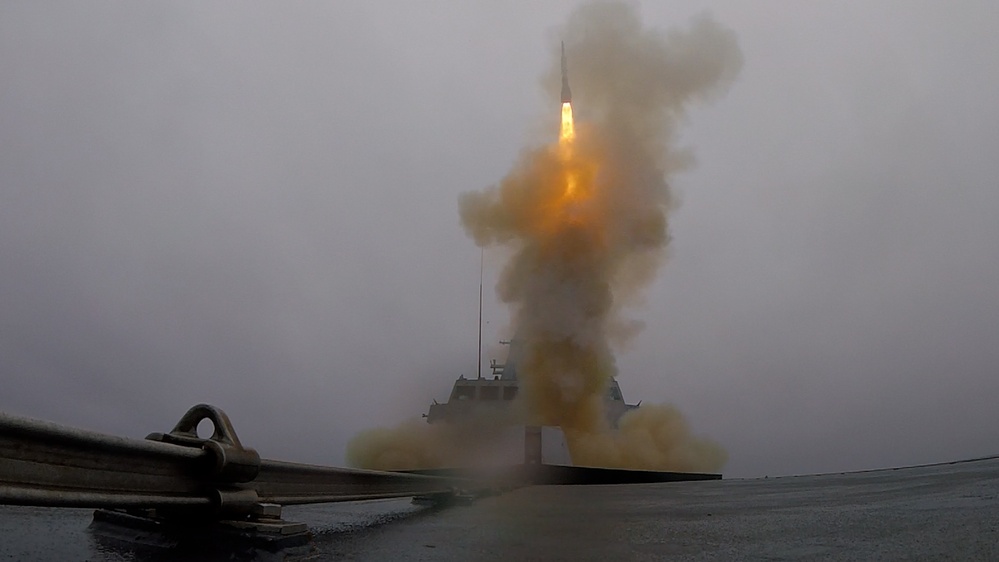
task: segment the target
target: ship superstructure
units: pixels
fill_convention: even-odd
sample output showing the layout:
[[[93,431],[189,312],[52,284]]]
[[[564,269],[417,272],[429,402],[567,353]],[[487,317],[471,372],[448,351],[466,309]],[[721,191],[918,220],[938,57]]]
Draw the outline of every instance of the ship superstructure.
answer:
[[[506,363],[498,363],[495,359],[490,362],[491,375],[485,377],[467,378],[462,375],[455,382],[447,402],[443,403],[433,402],[426,416],[428,423],[448,422],[459,423],[479,414],[495,411],[508,410],[520,392],[517,363],[523,348],[520,342],[515,340],[500,342],[510,347]],[[617,379],[611,378],[604,400],[604,410],[608,423],[612,427],[617,427],[617,421],[627,412],[640,406],[637,404],[626,404]]]

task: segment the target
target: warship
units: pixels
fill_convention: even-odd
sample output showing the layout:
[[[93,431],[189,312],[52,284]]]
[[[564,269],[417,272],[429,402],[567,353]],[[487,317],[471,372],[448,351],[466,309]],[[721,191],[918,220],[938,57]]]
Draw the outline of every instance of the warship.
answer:
[[[424,416],[428,423],[461,423],[482,413],[499,412],[510,409],[513,402],[518,396],[520,391],[517,364],[525,349],[521,340],[500,341],[500,343],[510,348],[505,363],[499,363],[493,358],[490,362],[491,375],[468,378],[461,374],[454,383],[448,399],[444,404],[435,401]],[[629,404],[625,402],[619,383],[612,376],[604,397],[604,411],[608,424],[612,428],[616,428],[619,420],[625,413],[639,407],[641,403]]]
[[[484,419],[510,424],[491,436],[491,448],[497,453],[492,459],[501,461],[490,469],[483,466],[430,469],[407,471],[426,474],[481,478],[485,476],[506,485],[539,484],[610,484],[643,483],[721,479],[721,474],[671,472],[606,468],[579,465],[574,463],[563,431],[560,427],[524,425],[513,410],[520,390],[517,363],[524,346],[516,340],[501,342],[509,347],[506,363],[490,360],[491,376],[457,377],[447,402],[441,403],[434,401],[425,417],[429,424],[453,424],[473,428]],[[618,420],[627,412],[639,408],[641,403],[630,404],[625,401],[618,380],[611,378],[604,399],[604,411],[611,428],[616,428]]]

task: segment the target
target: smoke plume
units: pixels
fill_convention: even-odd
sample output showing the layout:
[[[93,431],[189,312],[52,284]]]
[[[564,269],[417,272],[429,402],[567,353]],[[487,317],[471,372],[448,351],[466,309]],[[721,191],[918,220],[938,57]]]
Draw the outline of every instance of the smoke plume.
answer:
[[[626,4],[602,3],[585,5],[572,14],[563,32],[577,120],[571,152],[556,144],[525,150],[512,171],[495,187],[462,195],[458,203],[463,226],[480,247],[503,245],[514,249],[497,286],[499,297],[511,307],[514,331],[527,348],[519,368],[531,422],[564,428],[576,464],[665,469],[707,470],[719,468],[726,456],[716,444],[692,436],[679,413],[673,408],[644,406],[621,419],[619,431],[610,430],[603,414],[603,400],[612,376],[616,374],[614,351],[642,326],[624,317],[621,311],[656,274],[669,242],[668,215],[675,204],[666,178],[691,163],[689,152],[676,148],[676,130],[689,105],[723,91],[741,67],[741,54],[733,33],[706,16],[695,18],[687,30],[658,31],[644,28],[635,9]],[[558,72],[554,69],[545,81],[555,98]]]
[[[517,409],[522,423],[562,426],[576,465],[691,471],[719,469],[727,456],[717,444],[693,435],[679,412],[670,406],[644,406],[621,417],[616,428],[610,427],[602,409],[615,368],[614,352],[642,327],[621,312],[655,276],[669,242],[668,216],[675,204],[666,178],[692,164],[690,154],[676,146],[676,131],[689,105],[724,91],[737,74],[743,60],[733,33],[706,16],[695,18],[687,29],[664,32],[643,27],[637,11],[625,3],[594,3],[577,8],[562,30],[574,100],[562,110],[564,124],[559,142],[558,105],[553,103],[552,144],[525,150],[514,167],[498,185],[459,197],[461,225],[480,247],[504,246],[511,251],[496,290],[511,310],[512,329],[523,348],[517,367],[522,393]],[[461,427],[412,421],[393,428],[370,430],[355,437],[348,446],[348,463],[369,468],[419,468],[460,465],[485,453],[490,445],[485,428],[497,426],[494,419]],[[559,101],[559,56],[542,84]]]
[[[390,428],[377,428],[364,431],[355,436],[348,444],[346,458],[350,466],[379,470],[395,470],[464,467],[488,467],[509,464],[511,458],[523,453],[523,446],[517,447],[518,442],[514,439],[513,446],[504,446],[512,435],[507,430],[511,425],[522,421],[523,413],[514,409],[503,411],[496,409],[487,409],[463,420],[461,424],[439,423],[431,425],[420,419],[410,419]]]

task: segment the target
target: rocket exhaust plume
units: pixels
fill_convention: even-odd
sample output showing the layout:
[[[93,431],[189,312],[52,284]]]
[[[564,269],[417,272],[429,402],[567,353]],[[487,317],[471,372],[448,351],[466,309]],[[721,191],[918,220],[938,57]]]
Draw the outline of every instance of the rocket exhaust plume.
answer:
[[[525,423],[562,426],[576,465],[705,472],[720,469],[727,457],[719,445],[692,434],[679,411],[670,406],[644,405],[620,418],[617,428],[610,428],[603,413],[603,398],[616,371],[614,352],[642,326],[621,313],[654,277],[669,243],[668,216],[675,204],[666,179],[692,163],[689,153],[676,146],[676,130],[690,104],[723,91],[737,75],[743,60],[734,35],[706,15],[693,19],[688,29],[664,32],[645,28],[632,5],[613,2],[583,5],[572,14],[562,30],[561,93],[555,68],[543,83],[562,101],[558,142],[525,150],[512,170],[498,185],[459,197],[461,224],[480,247],[503,246],[513,251],[497,286],[498,296],[511,308],[512,330],[524,348],[518,364],[521,392],[516,409],[501,420],[488,416],[473,426],[457,427],[413,421],[393,428],[364,431],[348,444],[348,463],[366,468],[395,469],[454,466],[482,454],[488,428],[500,423]],[[570,92],[566,60],[571,60],[576,97]],[[585,119],[574,122],[573,107],[582,108]]]
[[[643,28],[635,9],[625,3],[596,3],[579,7],[565,25],[561,70],[562,118],[558,144],[526,150],[515,166],[497,186],[462,195],[458,203],[463,226],[480,247],[503,245],[514,250],[497,286],[500,299],[511,307],[513,330],[526,348],[519,370],[531,423],[560,426],[565,430],[575,464],[669,470],[715,470],[725,462],[725,453],[718,445],[692,435],[678,411],[668,406],[644,406],[621,419],[618,429],[609,428],[603,413],[603,397],[615,372],[614,351],[641,327],[623,316],[622,310],[655,275],[669,241],[668,216],[675,203],[666,179],[690,163],[689,155],[675,146],[676,128],[689,104],[724,90],[737,74],[743,60],[733,33],[704,15],[693,20],[689,29],[663,32]],[[566,51],[572,61],[577,97],[573,100],[568,85]],[[585,121],[573,122],[573,104],[586,111]]]

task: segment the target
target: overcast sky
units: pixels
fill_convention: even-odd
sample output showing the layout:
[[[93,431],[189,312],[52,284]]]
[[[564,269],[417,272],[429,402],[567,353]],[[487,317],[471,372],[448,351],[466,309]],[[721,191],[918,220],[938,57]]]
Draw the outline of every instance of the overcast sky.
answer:
[[[498,182],[524,147],[555,139],[559,100],[546,96],[539,79],[557,62],[558,31],[574,2],[455,2],[205,3],[0,3],[0,410],[133,437],[166,430],[194,403],[211,402],[227,411],[244,443],[273,458],[341,465],[346,441],[358,430],[421,415],[433,399],[445,400],[456,375],[475,373],[479,251],[460,228],[457,195]],[[736,33],[746,62],[728,94],[693,110],[682,135],[699,164],[673,181],[682,203],[673,216],[671,257],[632,316],[648,326],[618,359],[625,399],[676,403],[699,432],[720,441],[731,455],[726,477],[848,470],[948,460],[999,453],[999,38],[999,9],[994,2],[749,2],[646,2],[640,7],[646,25],[668,30],[707,10]],[[485,360],[498,355],[507,315],[492,295],[502,255],[486,253]]]

